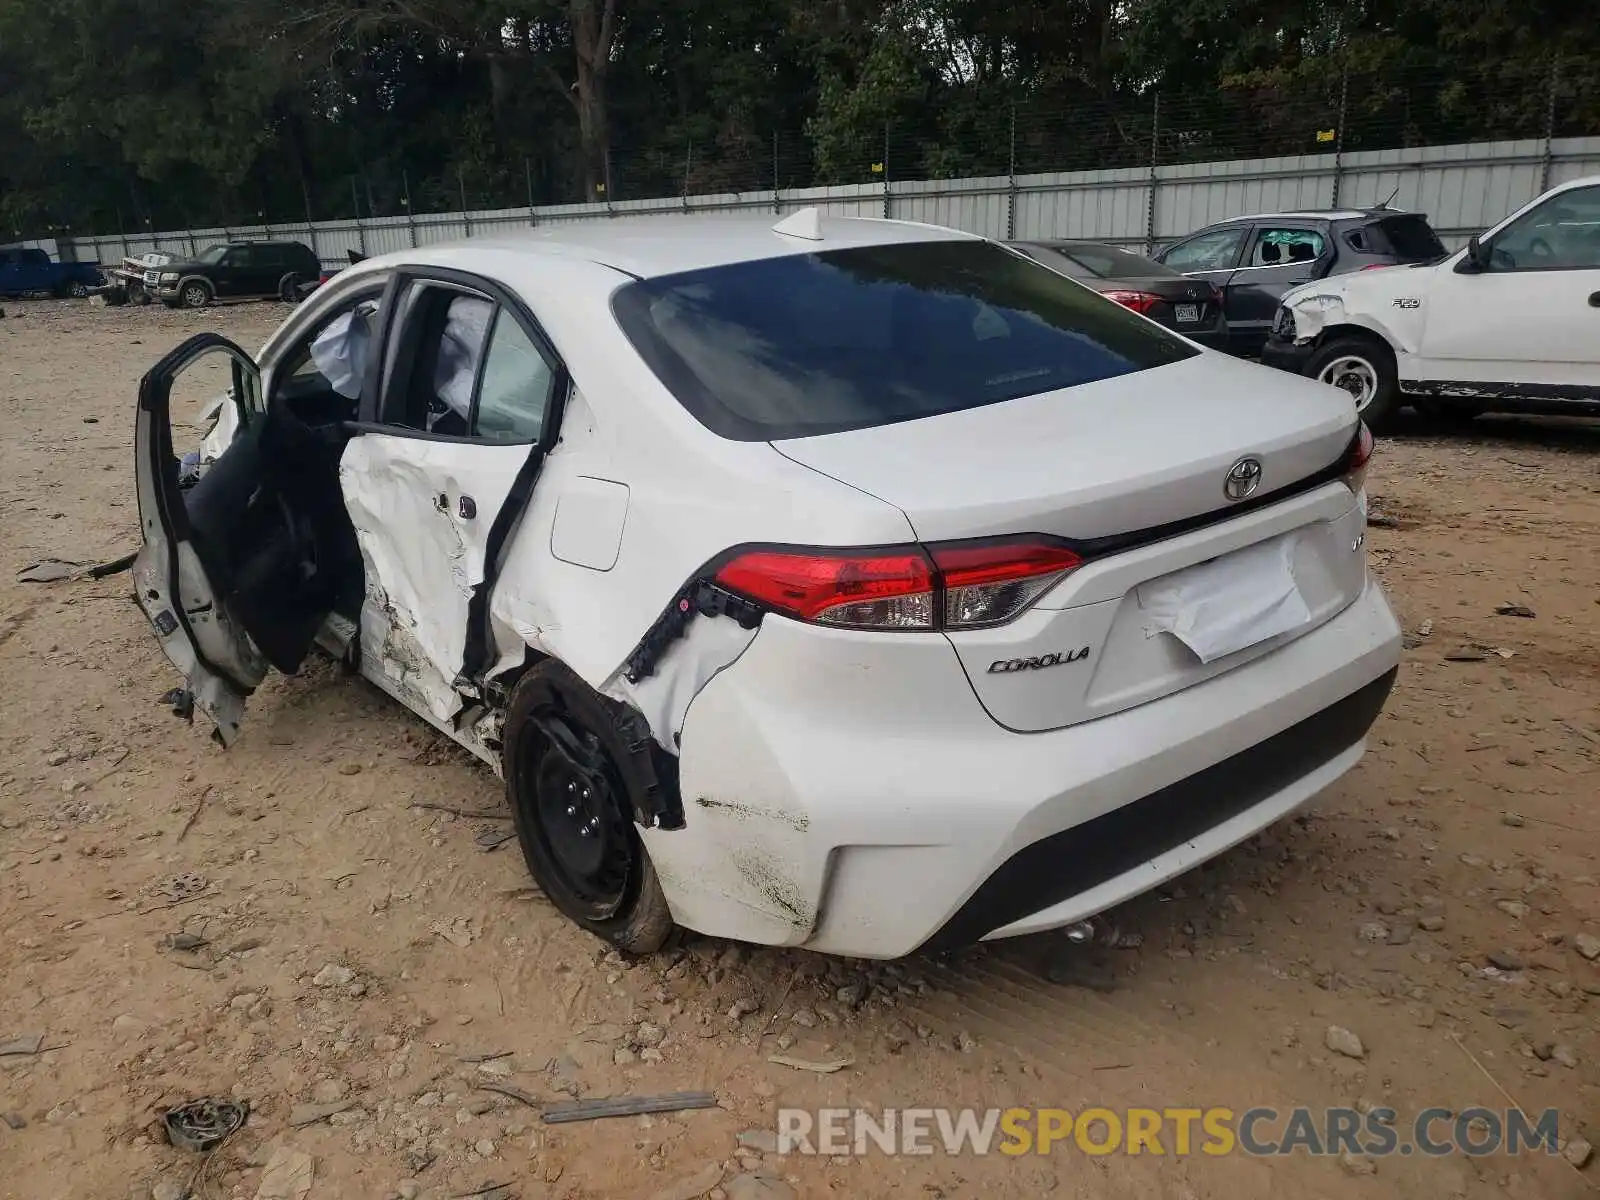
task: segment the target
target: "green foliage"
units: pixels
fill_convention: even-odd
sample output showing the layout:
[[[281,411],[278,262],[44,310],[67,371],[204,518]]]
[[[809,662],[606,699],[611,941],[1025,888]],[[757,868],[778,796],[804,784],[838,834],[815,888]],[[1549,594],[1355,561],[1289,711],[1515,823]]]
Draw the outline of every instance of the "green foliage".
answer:
[[[1340,142],[1347,149],[1501,137],[1585,134],[1600,132],[1600,27],[1591,5],[1554,0],[976,0],[184,0],[0,0],[0,235],[284,220],[447,208],[471,208],[808,184],[1033,171],[1316,151],[1344,111]]]

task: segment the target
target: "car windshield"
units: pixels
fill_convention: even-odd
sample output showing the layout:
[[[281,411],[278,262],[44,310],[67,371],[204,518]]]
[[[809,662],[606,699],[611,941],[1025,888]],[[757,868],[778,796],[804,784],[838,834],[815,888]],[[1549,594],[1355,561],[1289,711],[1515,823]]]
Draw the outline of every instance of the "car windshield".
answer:
[[[1097,278],[1135,278],[1178,277],[1178,273],[1149,259],[1109,246],[1090,243],[1047,244],[1047,248],[1080,264]]]
[[[217,244],[209,247],[198,255],[196,261],[202,264],[218,264],[230,248],[227,244]]]
[[[885,245],[789,256],[704,269],[632,283],[616,292],[613,311],[632,344],[681,404],[716,434],[738,440],[777,440],[870,427],[957,411],[1075,386],[1180,361],[1197,353],[1190,345],[1052,271],[988,241],[963,240]]]

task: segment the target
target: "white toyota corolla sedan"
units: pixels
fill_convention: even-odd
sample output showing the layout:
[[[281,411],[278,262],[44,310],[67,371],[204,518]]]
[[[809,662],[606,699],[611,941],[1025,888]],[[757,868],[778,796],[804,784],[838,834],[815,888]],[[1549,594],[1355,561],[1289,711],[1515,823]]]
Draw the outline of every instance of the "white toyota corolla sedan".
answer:
[[[139,602],[223,745],[238,737],[245,701],[270,669],[292,674],[319,645],[502,773],[528,867],[570,918],[629,952],[655,949],[675,924],[728,938],[878,958],[1069,926],[1188,869],[1301,807],[1355,764],[1396,675],[1400,630],[1365,562],[1363,477],[1372,444],[1344,392],[1207,351],[999,244],[947,229],[802,212],[784,219],[686,218],[585,223],[375,257],[341,273],[302,304],[254,359],[217,334],[198,334],[144,377],[138,398]],[[175,400],[198,384],[206,396],[227,389],[204,442],[186,452]]]

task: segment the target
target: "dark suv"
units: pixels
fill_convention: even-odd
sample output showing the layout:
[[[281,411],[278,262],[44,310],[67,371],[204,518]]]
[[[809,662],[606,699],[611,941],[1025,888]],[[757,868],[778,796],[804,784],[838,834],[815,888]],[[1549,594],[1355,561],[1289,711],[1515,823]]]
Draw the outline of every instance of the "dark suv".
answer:
[[[1324,277],[1378,267],[1427,262],[1443,258],[1447,252],[1424,214],[1379,209],[1308,211],[1239,217],[1208,226],[1158,253],[1156,260],[1188,276],[1209,280],[1223,291],[1232,352],[1247,356],[1258,356],[1269,334],[1281,298],[1290,288]]]
[[[244,242],[212,245],[191,261],[174,261],[145,272],[145,288],[170,307],[200,307],[216,299],[274,297],[286,300],[297,299],[304,283],[317,281],[322,273],[319,259],[311,249],[298,242]]]

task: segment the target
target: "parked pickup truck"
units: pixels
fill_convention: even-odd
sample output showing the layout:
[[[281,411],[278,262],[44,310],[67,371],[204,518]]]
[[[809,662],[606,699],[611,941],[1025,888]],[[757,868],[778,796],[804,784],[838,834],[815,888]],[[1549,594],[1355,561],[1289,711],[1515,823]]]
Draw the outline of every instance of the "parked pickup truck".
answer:
[[[1581,416],[1600,416],[1600,175],[1567,182],[1551,189],[1438,263],[1359,272],[1309,283],[1285,294],[1261,360],[1346,390],[1370,427],[1381,430],[1403,405],[1433,418],[1469,420],[1485,412],[1527,412]]]
[[[62,297],[87,295],[90,288],[101,286],[104,282],[97,264],[53,262],[45,251],[37,248],[0,248],[0,297],[13,297],[44,293]]]

